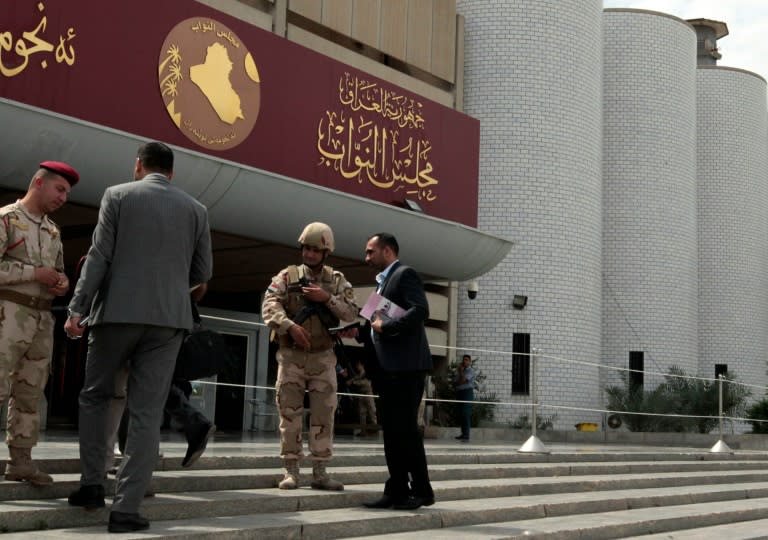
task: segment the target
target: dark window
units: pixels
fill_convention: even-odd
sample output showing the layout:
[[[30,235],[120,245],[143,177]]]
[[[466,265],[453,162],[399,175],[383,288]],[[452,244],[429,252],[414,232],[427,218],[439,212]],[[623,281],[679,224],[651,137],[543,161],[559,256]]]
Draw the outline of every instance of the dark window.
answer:
[[[512,394],[529,394],[530,364],[530,334],[514,333],[513,338],[512,379]]]
[[[727,376],[728,371],[728,367],[727,364],[715,364],[715,378],[718,379],[720,375]]]
[[[631,390],[642,388],[644,381],[644,351],[629,351],[629,386]]]

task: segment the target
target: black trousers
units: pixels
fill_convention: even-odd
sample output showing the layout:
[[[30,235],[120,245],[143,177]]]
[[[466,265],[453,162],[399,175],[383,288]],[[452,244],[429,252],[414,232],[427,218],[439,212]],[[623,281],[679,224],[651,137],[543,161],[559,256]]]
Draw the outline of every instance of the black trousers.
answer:
[[[429,480],[427,464],[422,435],[417,422],[418,411],[425,385],[425,372],[379,372],[374,382],[374,389],[379,395],[378,416],[382,426],[386,461],[390,476],[385,485],[384,493],[395,499],[403,499],[410,495],[425,498],[433,498],[434,494]]]
[[[185,435],[193,428],[201,424],[211,424],[210,420],[198,409],[190,402],[186,386],[191,388],[189,381],[184,380],[174,379],[169,390],[169,394],[164,407],[164,413],[180,424],[185,427]],[[129,412],[125,407],[118,429],[118,447],[121,453],[124,453],[128,430]]]

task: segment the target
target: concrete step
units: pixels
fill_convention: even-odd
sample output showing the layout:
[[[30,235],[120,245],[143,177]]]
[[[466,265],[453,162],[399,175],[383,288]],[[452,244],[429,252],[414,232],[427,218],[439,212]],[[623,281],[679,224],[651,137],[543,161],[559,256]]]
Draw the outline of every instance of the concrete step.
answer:
[[[768,499],[756,499],[669,506],[661,508],[647,508],[588,514],[581,515],[577,520],[571,515],[537,519],[500,522],[474,525],[445,527],[430,533],[430,539],[447,540],[602,540],[610,539],[639,540],[765,540],[768,523]],[[423,540],[425,531],[411,531],[400,533],[346,537],[350,540]]]
[[[679,530],[695,526],[699,528],[768,518],[768,484],[761,487],[762,496],[756,496],[749,484],[712,489],[705,487],[690,490],[688,496],[673,487],[654,490],[620,490],[611,492],[491,498],[437,502],[434,506],[415,511],[371,510],[359,506],[316,510],[305,510],[285,500],[285,507],[278,511],[230,516],[220,512],[208,517],[195,513],[196,517],[174,514],[173,508],[189,507],[196,500],[181,494],[170,495],[147,504],[143,511],[152,521],[152,529],[135,535],[124,535],[120,538],[189,538],[330,539],[334,538],[401,539],[445,538],[484,539],[533,539],[556,538],[561,540],[623,538],[628,536]],[[64,540],[86,537],[97,538],[104,533],[107,511],[88,512],[74,508],[80,512],[81,521],[66,528],[5,535],[4,538],[56,538]],[[222,506],[233,504],[232,494],[220,493],[203,497]],[[371,496],[368,488],[356,495]],[[303,497],[289,497],[294,502],[299,502]],[[253,493],[252,498],[257,502],[260,495]]]
[[[752,462],[768,467],[768,452],[729,454],[672,451],[668,452],[615,452],[561,452],[546,454],[519,453],[513,448],[501,447],[468,447],[464,445],[452,452],[438,451],[428,451],[429,466],[440,464],[492,464],[508,463],[529,464],[563,463],[578,464],[599,463],[603,464],[618,463],[626,464],[637,463],[666,463]],[[194,469],[254,469],[266,467],[279,468],[282,463],[277,455],[278,447],[273,448],[272,455],[237,455],[243,451],[237,447],[216,444],[215,454],[210,450],[195,463]],[[367,466],[386,465],[382,447],[378,444],[355,447],[361,453],[336,457],[332,463],[337,464],[343,460],[344,466]],[[80,473],[79,460],[75,458],[50,458],[46,459],[34,458],[40,467],[50,474],[69,473]],[[159,457],[156,470],[181,470],[182,456]]]
[[[743,521],[768,519],[759,513],[768,498],[768,453],[748,452],[717,454],[704,451],[588,449],[542,454],[518,453],[504,445],[441,444],[427,452],[437,504],[414,512],[365,509],[361,502],[379,497],[387,474],[381,443],[342,443],[328,470],[347,485],[344,492],[319,492],[306,487],[290,492],[273,488],[283,473],[275,442],[256,442],[257,455],[242,455],[251,448],[243,443],[221,444],[217,441],[191,470],[179,467],[185,444],[165,447],[171,454],[160,459],[152,481],[157,497],[146,499],[141,510],[153,522],[150,531],[121,538],[400,538],[495,538],[515,538],[530,525],[539,538],[577,538],[575,531],[586,531],[580,539],[609,538],[624,526],[628,535],[681,533],[688,528],[714,527]],[[37,459],[43,469],[54,474],[55,485],[39,489],[19,482],[0,482],[0,529],[9,538],[43,538],[106,537],[107,509],[89,512],[68,506],[65,497],[79,485],[79,462],[71,459]],[[675,508],[680,512],[657,524],[639,511]],[[696,521],[710,511],[714,508],[715,521]],[[308,462],[302,471],[308,481],[312,471]],[[756,513],[745,512],[754,501]]]
[[[757,519],[707,527],[699,527],[690,529],[674,531],[669,531],[662,533],[627,537],[623,540],[689,540],[718,539],[739,540],[766,540],[768,537],[768,519]]]
[[[596,481],[612,487],[619,481],[635,483],[635,487],[662,487],[670,482],[686,485],[701,483],[721,483],[729,481],[768,481],[768,462],[735,461],[691,461],[583,463],[512,463],[464,464],[446,463],[430,464],[430,478],[435,481],[456,479],[481,480],[492,478],[518,479],[531,478],[537,479],[534,485],[539,484],[539,480],[550,477],[570,489],[577,489],[581,484],[597,490]],[[216,467],[208,469],[157,469],[153,475],[152,490],[158,492],[201,491],[243,489],[274,488],[283,475],[283,469],[278,466],[240,469],[220,469],[221,463]],[[79,486],[79,474],[53,474],[55,484],[45,487],[34,487],[24,482],[12,482],[0,481],[0,501],[65,498]],[[333,476],[347,485],[357,483],[383,483],[389,477],[385,466],[336,466],[337,460],[327,469]],[[108,494],[113,490],[114,479],[110,475],[104,485]],[[308,465],[301,469],[305,479],[310,478],[311,472]],[[562,484],[565,477],[580,477],[569,484]],[[225,458],[225,464],[243,464]],[[666,473],[691,473],[690,475],[678,474],[668,477]],[[607,475],[607,480],[594,480]],[[510,489],[516,485],[508,482]]]
[[[438,504],[428,510],[438,509],[445,511],[440,523],[452,522],[454,513],[464,514],[465,509],[473,508],[472,523],[488,523],[508,520],[513,516],[520,520],[556,515],[574,515],[646,507],[761,498],[768,497],[768,480],[760,482],[748,481],[739,482],[723,473],[720,483],[681,486],[676,482],[683,473],[668,473],[667,479],[674,487],[621,488],[626,484],[631,485],[637,478],[616,478],[614,482],[608,477],[594,479],[574,477],[572,481],[547,478],[541,483],[534,478],[510,487],[506,479],[490,479],[480,485],[474,480],[437,481],[433,483]],[[297,518],[291,514],[345,510],[355,513],[365,512],[362,523],[384,518],[387,523],[391,511],[368,511],[360,505],[379,496],[381,484],[349,484],[343,492],[324,492],[303,488],[291,492],[272,489],[200,491],[195,492],[163,493],[145,500],[141,511],[152,520],[186,520],[196,518],[264,514],[272,524],[281,516],[293,525]],[[86,511],[68,506],[66,499],[5,502],[0,507],[0,531],[15,531],[41,529],[55,529],[105,523],[109,510]],[[371,533],[381,533],[380,527],[371,525]]]

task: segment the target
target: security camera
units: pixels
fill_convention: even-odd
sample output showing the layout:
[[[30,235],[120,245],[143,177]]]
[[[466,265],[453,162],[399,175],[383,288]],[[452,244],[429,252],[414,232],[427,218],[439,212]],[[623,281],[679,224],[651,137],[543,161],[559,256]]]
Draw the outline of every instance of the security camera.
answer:
[[[474,280],[473,280],[468,283],[467,288],[467,292],[469,299],[475,299],[477,296],[478,291],[479,287],[478,282]]]

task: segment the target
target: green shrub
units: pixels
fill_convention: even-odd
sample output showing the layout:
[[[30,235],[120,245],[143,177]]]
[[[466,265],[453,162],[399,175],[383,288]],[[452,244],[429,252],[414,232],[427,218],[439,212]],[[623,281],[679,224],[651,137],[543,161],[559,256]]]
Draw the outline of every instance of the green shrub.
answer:
[[[536,415],[537,423],[537,430],[542,431],[552,429],[557,416],[555,413],[551,415],[545,416]],[[530,430],[532,426],[530,421],[528,415],[519,415],[516,420],[515,420],[510,423],[511,429]]]
[[[684,378],[685,372],[677,366],[671,366],[664,381],[653,390],[647,391],[640,387],[630,387],[626,373],[622,373],[623,386],[611,386],[606,388],[609,409],[618,413],[624,423],[630,431],[644,431],[687,432],[708,433],[717,426],[719,421],[718,381]],[[740,416],[751,393],[745,386],[725,383],[723,387],[723,413],[727,416]],[[630,412],[663,415],[683,415],[689,417],[671,416],[654,416],[647,414],[626,414]],[[735,374],[727,374],[725,379],[732,382],[736,380]],[[712,418],[691,418],[691,416],[704,416]]]
[[[762,400],[751,405],[746,411],[746,417],[756,421],[748,421],[752,426],[752,433],[768,433],[768,398],[763,398]]]

